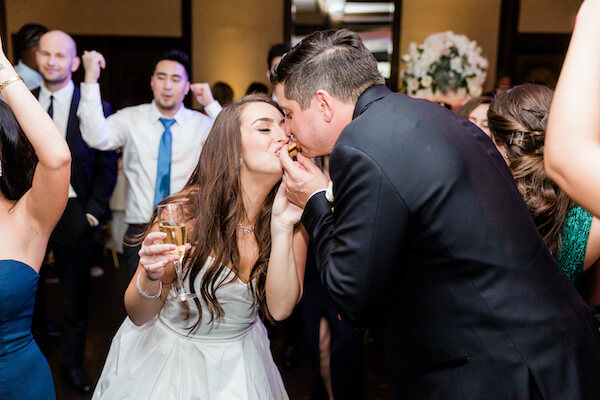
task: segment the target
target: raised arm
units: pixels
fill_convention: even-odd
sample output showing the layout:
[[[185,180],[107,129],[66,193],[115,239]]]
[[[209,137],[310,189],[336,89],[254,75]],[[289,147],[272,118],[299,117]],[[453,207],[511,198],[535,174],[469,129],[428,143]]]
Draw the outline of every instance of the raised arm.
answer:
[[[271,250],[267,272],[266,287],[266,296],[267,306],[272,317],[276,320],[282,320],[289,317],[302,296],[308,237],[303,227],[294,230],[295,224],[300,220],[302,209],[288,202],[286,196],[285,177],[274,200],[271,221]]]
[[[82,62],[85,70],[84,81],[81,85],[81,98],[77,113],[80,123],[80,131],[85,142],[91,147],[100,150],[114,150],[123,146],[126,140],[127,130],[127,125],[120,114],[114,114],[107,118],[103,109],[98,81],[101,69],[105,68],[106,64],[104,57],[99,53],[95,51],[84,51],[82,58]]]
[[[68,189],[70,178],[70,165],[71,157],[69,148],[64,138],[46,112],[20,79],[2,51],[0,41],[0,85],[4,86],[0,92],[13,112],[23,131],[32,145],[39,160],[35,170],[31,189],[18,201],[25,205],[23,209],[36,223],[35,230],[44,235],[49,235],[62,214],[67,203]],[[6,171],[3,173],[20,173],[21,171]]]
[[[548,176],[555,181],[572,199],[595,215],[600,216],[600,177],[600,114],[597,109],[600,102],[600,48],[597,41],[600,36],[600,0],[585,0],[579,10],[577,21],[565,61],[554,96],[549,116],[544,150],[545,166]]]
[[[214,121],[222,109],[222,108],[218,101],[215,100],[212,94],[212,92],[208,83],[195,83],[189,86],[191,90],[198,103],[202,105],[205,111],[209,117]]]

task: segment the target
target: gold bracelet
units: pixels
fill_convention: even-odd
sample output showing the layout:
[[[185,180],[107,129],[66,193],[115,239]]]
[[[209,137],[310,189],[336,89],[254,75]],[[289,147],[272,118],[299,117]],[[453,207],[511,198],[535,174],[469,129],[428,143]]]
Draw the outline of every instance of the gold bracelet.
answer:
[[[1,92],[4,88],[12,83],[19,81],[23,81],[22,77],[17,75],[17,76],[0,83],[0,90]]]

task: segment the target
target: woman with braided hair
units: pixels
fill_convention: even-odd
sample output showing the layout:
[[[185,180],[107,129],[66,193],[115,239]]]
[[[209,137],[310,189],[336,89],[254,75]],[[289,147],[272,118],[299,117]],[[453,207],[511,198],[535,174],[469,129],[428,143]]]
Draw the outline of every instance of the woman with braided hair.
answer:
[[[544,143],[547,118],[553,94],[553,90],[543,85],[525,84],[513,88],[499,95],[491,105],[488,114],[488,120],[493,140],[509,166],[514,177],[517,187],[525,202],[543,239],[559,265],[571,281],[575,282],[585,275],[585,271],[594,265],[600,257],[600,221],[586,210],[573,202],[546,174],[544,166]]]

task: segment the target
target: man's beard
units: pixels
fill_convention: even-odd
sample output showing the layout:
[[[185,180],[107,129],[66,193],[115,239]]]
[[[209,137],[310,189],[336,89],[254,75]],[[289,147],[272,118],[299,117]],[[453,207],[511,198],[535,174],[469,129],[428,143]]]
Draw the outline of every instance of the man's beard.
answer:
[[[166,105],[159,99],[155,99],[155,100],[159,107],[165,110],[169,110],[169,111],[177,109],[181,102],[174,102],[174,103],[170,105]]]
[[[71,78],[69,77],[62,77],[51,79],[47,79],[47,78],[43,76],[43,79],[45,83],[50,84],[61,84],[69,80]]]

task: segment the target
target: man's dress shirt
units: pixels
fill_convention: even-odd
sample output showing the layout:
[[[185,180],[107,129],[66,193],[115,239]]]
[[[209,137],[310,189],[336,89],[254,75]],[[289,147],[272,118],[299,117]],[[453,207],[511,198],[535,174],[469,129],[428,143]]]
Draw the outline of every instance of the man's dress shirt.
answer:
[[[125,212],[125,222],[129,224],[148,223],[152,217],[159,146],[160,139],[165,129],[159,118],[163,117],[153,102],[136,106],[127,107],[105,118],[102,112],[99,84],[82,84],[80,105],[78,111],[82,136],[89,146],[101,150],[112,150],[123,147],[123,170],[129,184]],[[182,106],[172,118],[176,121],[171,127],[172,137],[172,158],[170,182],[171,194],[182,189],[198,161],[202,147],[212,126],[212,119],[199,112],[188,109]],[[221,109],[217,102],[209,106],[207,111],[215,116]]]

